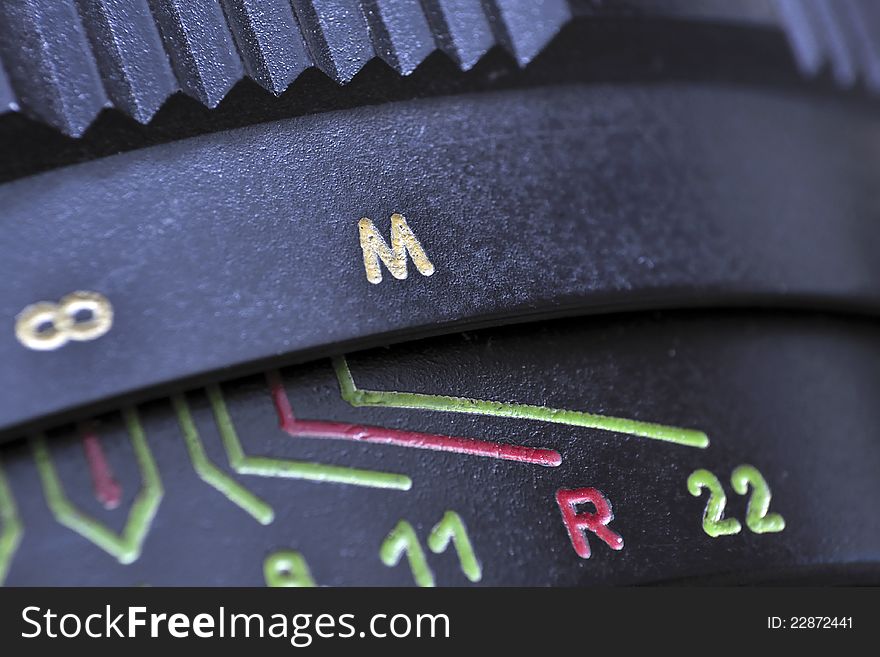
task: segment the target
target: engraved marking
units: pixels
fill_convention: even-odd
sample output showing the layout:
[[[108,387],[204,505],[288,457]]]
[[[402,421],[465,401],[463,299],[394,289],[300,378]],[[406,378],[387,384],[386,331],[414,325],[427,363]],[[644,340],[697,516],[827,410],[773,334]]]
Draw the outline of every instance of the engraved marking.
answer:
[[[145,437],[136,409],[132,407],[122,411],[140,470],[143,485],[133,504],[123,531],[117,534],[101,523],[77,509],[67,497],[55,468],[44,435],[37,435],[30,440],[47,503],[59,523],[79,534],[116,558],[120,563],[127,564],[134,562],[140,555],[143,543],[163,497],[163,490],[159,473]]]
[[[422,246],[402,215],[396,213],[391,215],[391,248],[385,241],[369,218],[365,217],[361,218],[358,223],[360,243],[363,255],[363,262],[367,278],[370,283],[377,284],[383,280],[379,260],[385,265],[395,279],[407,279],[407,252],[418,270],[424,276],[431,276],[435,270],[434,266],[428,258]]]
[[[613,550],[621,550],[624,546],[623,538],[607,526],[614,518],[610,502],[599,489],[589,487],[577,489],[559,489],[556,494],[556,500],[563,517],[563,521],[575,551],[582,559],[590,559],[591,551],[587,537],[587,532],[592,532],[604,542]],[[577,511],[577,505],[591,503],[595,508],[595,512]]]
[[[46,302],[39,302],[26,307],[16,316],[15,335],[19,342],[26,347],[34,350],[47,351],[58,349],[71,341],[90,341],[98,338],[109,332],[113,322],[113,308],[108,299],[97,292],[85,291],[76,291],[62,298],[58,303]],[[83,312],[88,313],[88,317],[83,319],[77,316]]]
[[[747,464],[736,467],[731,476],[731,484],[735,492],[741,495],[747,494],[749,485],[752,485],[752,493],[747,506],[746,525],[753,533],[773,533],[782,531],[785,527],[785,520],[779,513],[768,513],[771,499],[771,491],[765,479],[755,467]]]
[[[106,509],[111,510],[119,506],[122,494],[122,488],[115,478],[104,454],[99,438],[91,426],[81,425],[79,430],[83,447],[91,475],[96,498]]]
[[[381,545],[379,554],[382,561],[387,567],[392,567],[398,564],[403,554],[406,553],[409,565],[415,582],[419,587],[431,587],[435,585],[434,576],[428,565],[425,554],[421,546],[418,538],[411,524],[402,519],[388,535]]]
[[[431,551],[437,554],[443,552],[452,540],[457,552],[461,568],[466,577],[472,582],[479,582],[482,577],[482,568],[477,558],[464,524],[459,514],[453,511],[447,511],[441,520],[433,529],[428,537],[427,544]]]
[[[364,390],[356,387],[345,357],[332,358],[343,399],[355,407],[386,407],[428,410],[536,420],[545,422],[598,429],[674,443],[690,447],[705,448],[709,445],[708,435],[701,431],[589,413],[524,404],[498,402],[450,396],[403,392]]]
[[[709,498],[703,514],[702,526],[705,533],[715,539],[720,536],[738,534],[741,530],[741,524],[736,518],[723,518],[726,502],[726,495],[720,482],[712,472],[704,469],[698,469],[688,477],[687,484],[690,494],[696,497],[700,497],[704,488],[709,491]]]
[[[209,459],[205,451],[184,395],[173,395],[171,399],[194,469],[202,480],[217,490],[233,503],[254,517],[260,524],[267,525],[274,520],[274,511],[271,506],[215,466]]]
[[[268,477],[276,477],[348,484],[370,487],[403,490],[409,490],[413,484],[410,478],[400,474],[358,469],[317,463],[274,458],[249,456],[245,454],[227,409],[220,387],[215,384],[206,388],[207,393],[224,446],[226,450],[230,466],[236,473]]]
[[[20,519],[13,495],[1,463],[0,464],[0,528],[3,528],[0,532],[0,586],[4,582],[13,558],[21,541],[23,533],[23,526]]]
[[[553,449],[533,448],[461,437],[457,437],[336,422],[301,420],[295,417],[281,379],[277,372],[268,372],[267,378],[282,430],[294,437],[324,438],[359,441],[480,456],[552,467],[558,466],[562,460],[561,455]]]
[[[295,551],[283,550],[269,555],[264,562],[264,576],[267,587],[312,587],[316,586],[305,559],[300,553]]]

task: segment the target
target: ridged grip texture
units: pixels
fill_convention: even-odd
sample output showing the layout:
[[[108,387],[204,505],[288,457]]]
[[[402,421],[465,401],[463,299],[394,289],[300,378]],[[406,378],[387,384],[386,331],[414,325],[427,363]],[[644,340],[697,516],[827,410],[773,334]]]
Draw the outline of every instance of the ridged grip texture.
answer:
[[[880,4],[874,0],[775,0],[782,25],[788,36],[795,57],[801,71],[808,75],[815,75],[828,66],[837,83],[844,87],[852,87],[861,81],[872,93],[880,93]]]
[[[496,43],[504,46],[522,66],[532,59],[572,16],[567,0],[2,0],[0,7],[0,112],[19,109],[73,136],[81,135],[104,108],[113,107],[146,124],[170,95],[180,90],[213,108],[245,74],[274,94],[281,94],[305,69],[314,66],[341,84],[350,81],[369,60],[378,56],[403,75],[409,74],[436,48],[443,50],[463,69],[468,69]]]

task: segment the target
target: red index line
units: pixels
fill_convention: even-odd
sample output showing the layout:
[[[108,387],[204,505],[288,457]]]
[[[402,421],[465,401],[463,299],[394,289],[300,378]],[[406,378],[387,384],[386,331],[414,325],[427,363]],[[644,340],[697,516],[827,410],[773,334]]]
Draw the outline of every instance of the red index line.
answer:
[[[461,437],[447,436],[348,423],[297,419],[294,415],[290,402],[278,372],[270,372],[266,375],[282,431],[294,437],[305,437],[349,440],[458,453],[553,467],[559,466],[562,461],[561,455],[555,450],[506,444]]]
[[[80,431],[83,447],[92,478],[95,495],[99,502],[108,510],[118,507],[121,500],[122,490],[119,484],[115,479],[110,466],[105,457],[99,438],[92,428],[82,425]]]

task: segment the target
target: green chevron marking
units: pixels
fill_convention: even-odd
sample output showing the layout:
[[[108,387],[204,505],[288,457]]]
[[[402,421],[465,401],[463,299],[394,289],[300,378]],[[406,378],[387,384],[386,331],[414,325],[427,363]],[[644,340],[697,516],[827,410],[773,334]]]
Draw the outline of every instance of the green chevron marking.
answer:
[[[230,467],[239,474],[309,480],[313,481],[339,483],[378,488],[405,490],[410,490],[412,483],[411,479],[405,475],[284,459],[250,456],[245,454],[224,400],[220,387],[215,384],[207,387],[206,389],[229,461]]]
[[[57,473],[44,435],[40,434],[30,440],[47,502],[57,521],[87,539],[125,564],[133,563],[140,555],[143,543],[152,523],[163,496],[163,489],[157,468],[135,409],[129,408],[122,411],[140,469],[143,485],[133,504],[123,531],[119,535],[100,522],[78,510],[67,498]]]
[[[1,464],[0,465],[0,526],[3,530],[0,534],[0,585],[2,585],[8,572],[10,565],[20,543],[23,532],[23,528],[12,493]]]
[[[269,525],[274,520],[274,510],[268,504],[216,467],[209,459],[205,451],[194,422],[188,405],[183,395],[174,395],[171,399],[194,469],[201,479],[224,495],[229,500],[247,512],[263,525]]]

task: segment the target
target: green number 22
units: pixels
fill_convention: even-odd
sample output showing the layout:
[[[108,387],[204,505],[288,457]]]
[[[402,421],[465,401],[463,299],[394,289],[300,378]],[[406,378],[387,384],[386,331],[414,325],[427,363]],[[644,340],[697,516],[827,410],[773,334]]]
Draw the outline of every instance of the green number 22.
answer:
[[[784,518],[780,514],[769,512],[771,492],[766,480],[753,465],[739,465],[731,475],[731,485],[735,492],[741,495],[746,495],[751,485],[752,493],[747,506],[746,525],[754,533],[770,533],[783,531],[785,524]],[[721,483],[713,473],[704,469],[698,469],[691,474],[687,481],[688,491],[695,497],[700,497],[704,488],[709,491],[709,497],[703,516],[703,529],[706,534],[714,538],[725,535],[738,534],[741,530],[741,524],[736,518],[723,518],[727,499]]]

